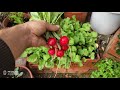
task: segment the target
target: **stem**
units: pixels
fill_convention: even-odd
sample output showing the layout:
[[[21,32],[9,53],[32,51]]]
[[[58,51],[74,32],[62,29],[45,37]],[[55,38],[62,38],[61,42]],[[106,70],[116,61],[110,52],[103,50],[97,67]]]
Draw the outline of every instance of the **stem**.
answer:
[[[57,67],[54,78],[56,77],[58,71],[58,67]]]
[[[52,24],[56,24],[58,20],[59,18],[60,20],[60,18],[64,12],[63,12],[58,15],[59,16],[55,18],[57,18],[56,21],[53,21]],[[54,32],[51,33],[55,36],[53,37],[56,37],[59,41],[60,37]]]
[[[70,53],[71,57],[70,55],[71,60],[70,65],[71,66],[72,59],[71,48],[70,49]]]
[[[59,49],[60,51],[61,49],[61,48],[59,44],[57,42],[57,45]]]
[[[61,17],[64,12],[62,12],[58,17],[55,22],[56,24],[58,20],[60,17]]]
[[[56,77],[58,70],[58,65],[57,67],[56,72],[54,78]],[[61,62],[59,60],[58,64]]]
[[[59,41],[60,37],[55,33],[57,32],[52,32],[53,36],[57,38]]]

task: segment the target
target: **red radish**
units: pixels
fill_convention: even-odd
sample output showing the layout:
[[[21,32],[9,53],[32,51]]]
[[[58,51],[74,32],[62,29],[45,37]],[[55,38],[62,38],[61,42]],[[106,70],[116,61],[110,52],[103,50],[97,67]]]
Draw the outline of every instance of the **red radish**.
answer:
[[[58,50],[57,52],[57,56],[60,57],[64,56],[64,51],[62,50]]]
[[[53,49],[49,49],[48,53],[51,55],[54,55],[55,53],[55,49],[51,48]]]
[[[56,45],[57,40],[54,38],[49,38],[48,41],[48,45],[52,46]]]
[[[68,50],[69,47],[66,45],[65,46],[61,46],[62,50],[64,50],[64,51]]]
[[[69,42],[69,38],[66,36],[62,36],[60,39],[60,45],[63,46],[68,44]]]

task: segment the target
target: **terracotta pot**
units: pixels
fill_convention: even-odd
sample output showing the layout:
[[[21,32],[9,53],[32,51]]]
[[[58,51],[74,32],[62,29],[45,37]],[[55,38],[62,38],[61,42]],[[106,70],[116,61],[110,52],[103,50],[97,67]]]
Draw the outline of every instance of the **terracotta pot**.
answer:
[[[7,16],[3,21],[2,24],[3,29],[4,28],[8,27],[12,27],[7,25],[11,22]],[[30,18],[30,14],[28,13],[23,13],[24,18],[25,18],[29,19]]]
[[[57,69],[57,67],[51,68],[53,69],[48,69],[44,68],[43,70],[38,70],[38,65],[36,64],[28,63],[27,66],[28,64],[28,68],[30,68],[30,69],[35,76],[37,76],[42,73],[53,73],[54,71],[54,74],[57,70],[58,73],[80,73],[80,74],[88,72],[90,70],[94,70],[95,69],[94,64],[99,61],[100,57],[99,58],[99,54],[97,54],[97,58],[95,60],[87,59],[87,62],[83,63],[83,65],[84,66],[80,67],[76,64],[74,64],[72,63],[70,68],[69,69],[65,69],[63,68]]]
[[[65,12],[64,15],[65,19],[66,17],[70,17],[70,18],[74,15],[77,17],[75,18],[81,22],[85,22],[88,12]]]
[[[105,54],[107,53],[110,54],[115,57],[119,59],[120,61],[120,55],[117,54],[116,51],[117,42],[119,41],[118,36],[120,34],[120,30],[119,28],[112,38],[109,43],[105,51]],[[103,55],[105,56],[107,55]]]
[[[25,66],[17,66],[15,67],[19,67],[21,71],[23,71],[29,74],[27,75],[29,76],[23,76],[23,78],[33,78],[32,72]]]

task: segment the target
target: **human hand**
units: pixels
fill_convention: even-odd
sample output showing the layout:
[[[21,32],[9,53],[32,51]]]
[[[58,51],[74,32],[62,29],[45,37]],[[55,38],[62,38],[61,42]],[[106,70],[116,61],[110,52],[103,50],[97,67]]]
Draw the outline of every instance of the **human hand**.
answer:
[[[47,44],[45,40],[42,36],[47,30],[50,31],[55,31],[59,30],[59,26],[48,24],[47,22],[43,21],[28,21],[30,22],[25,22],[27,23],[17,25],[10,28],[4,29],[0,31],[0,37],[3,41],[7,42],[6,43],[9,47],[12,52],[15,59],[16,59],[23,53],[26,48],[31,47],[46,46],[47,46]]]
[[[42,36],[46,31],[55,31],[59,30],[59,26],[57,25],[53,25],[46,23],[48,22],[42,21],[31,21],[26,23],[25,24],[27,29],[25,30],[30,30],[30,32],[29,37],[31,41],[30,42],[30,46],[34,47],[43,46],[47,46],[47,44],[45,40]]]

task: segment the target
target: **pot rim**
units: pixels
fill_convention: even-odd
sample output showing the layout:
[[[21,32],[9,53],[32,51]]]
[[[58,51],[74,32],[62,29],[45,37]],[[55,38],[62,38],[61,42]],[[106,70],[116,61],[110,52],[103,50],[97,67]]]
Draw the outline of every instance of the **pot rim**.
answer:
[[[32,72],[25,66],[17,66],[15,67],[19,67],[27,70],[30,76],[30,78],[33,78]]]

